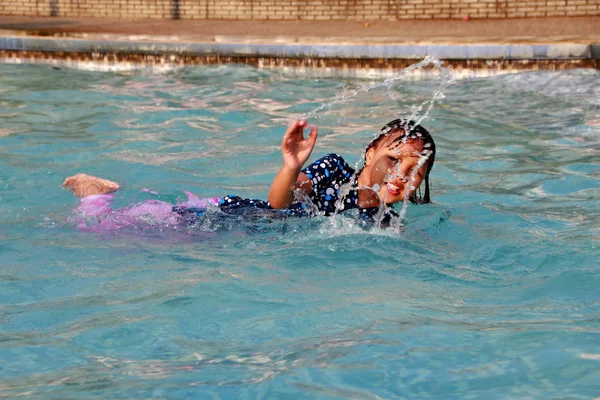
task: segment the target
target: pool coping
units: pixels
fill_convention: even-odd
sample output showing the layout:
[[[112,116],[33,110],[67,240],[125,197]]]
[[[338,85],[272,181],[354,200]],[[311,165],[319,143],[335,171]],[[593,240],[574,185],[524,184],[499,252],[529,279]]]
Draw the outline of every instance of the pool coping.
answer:
[[[452,43],[395,43],[390,40],[374,40],[370,42],[368,37],[359,41],[329,42],[316,43],[300,38],[279,38],[277,43],[271,38],[246,38],[224,37],[202,38],[197,42],[178,41],[178,38],[169,38],[146,36],[124,37],[120,35],[105,35],[101,38],[71,37],[39,37],[24,35],[9,35],[0,31],[0,50],[9,51],[61,53],[118,54],[243,57],[341,59],[402,59],[415,60],[430,56],[446,60],[600,60],[600,44],[590,43]]]

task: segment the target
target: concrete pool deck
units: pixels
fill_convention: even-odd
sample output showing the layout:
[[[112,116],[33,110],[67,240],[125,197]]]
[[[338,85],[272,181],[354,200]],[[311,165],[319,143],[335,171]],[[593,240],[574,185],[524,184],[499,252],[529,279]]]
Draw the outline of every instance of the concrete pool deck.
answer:
[[[125,60],[146,60],[150,57],[162,58],[153,62],[200,63],[239,62],[255,64],[266,58],[277,64],[293,66],[310,66],[378,67],[402,66],[399,60],[416,60],[431,55],[440,59],[458,62],[469,62],[470,67],[490,66],[490,61],[524,65],[537,65],[539,69],[573,68],[577,67],[600,68],[600,17],[574,17],[491,20],[417,20],[360,22],[356,21],[276,21],[170,20],[121,20],[44,17],[0,17],[0,58],[53,58],[72,59],[74,55],[84,59],[91,54],[93,59],[103,58],[118,62]]]

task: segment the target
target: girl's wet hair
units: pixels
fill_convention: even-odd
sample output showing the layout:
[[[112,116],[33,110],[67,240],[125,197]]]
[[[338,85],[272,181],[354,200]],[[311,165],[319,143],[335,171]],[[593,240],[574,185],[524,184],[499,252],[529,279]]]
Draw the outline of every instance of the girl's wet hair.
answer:
[[[431,202],[430,193],[430,186],[429,175],[435,161],[436,148],[435,143],[431,135],[425,128],[411,120],[401,119],[396,119],[386,124],[381,130],[381,134],[369,143],[366,149],[366,153],[372,148],[376,147],[386,139],[390,139],[389,145],[395,143],[406,142],[412,140],[423,140],[423,155],[430,153],[426,162],[427,167],[427,171],[423,180],[425,184],[424,192],[422,196],[420,188],[411,196],[410,201],[414,203],[427,203]],[[401,133],[396,137],[393,136],[398,133]]]

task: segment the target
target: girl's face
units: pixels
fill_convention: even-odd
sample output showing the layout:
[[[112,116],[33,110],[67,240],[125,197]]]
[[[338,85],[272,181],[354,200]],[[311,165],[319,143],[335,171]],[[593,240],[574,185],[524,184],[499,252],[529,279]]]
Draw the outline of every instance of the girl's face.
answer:
[[[423,141],[419,139],[408,139],[405,143],[399,142],[390,143],[390,140],[385,140],[367,151],[365,167],[359,179],[360,186],[372,187],[379,185],[378,196],[381,201],[390,204],[404,200],[405,196],[410,197],[420,185],[427,171],[427,163],[422,163],[419,167],[419,160],[423,152]],[[411,178],[414,172],[414,179],[411,185]]]

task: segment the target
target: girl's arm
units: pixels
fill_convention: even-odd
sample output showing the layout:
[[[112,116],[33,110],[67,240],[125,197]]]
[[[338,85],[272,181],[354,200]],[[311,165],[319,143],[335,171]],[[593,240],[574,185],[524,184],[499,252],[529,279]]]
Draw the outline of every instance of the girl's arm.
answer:
[[[308,125],[306,121],[300,120],[291,123],[284,135],[281,146],[284,163],[272,182],[268,197],[270,204],[273,208],[286,208],[294,201],[293,190],[299,188],[306,192],[310,191],[312,187],[312,182],[301,171],[303,164],[308,160],[317,140],[318,132],[317,128],[312,125],[309,137],[305,140],[303,131]]]

